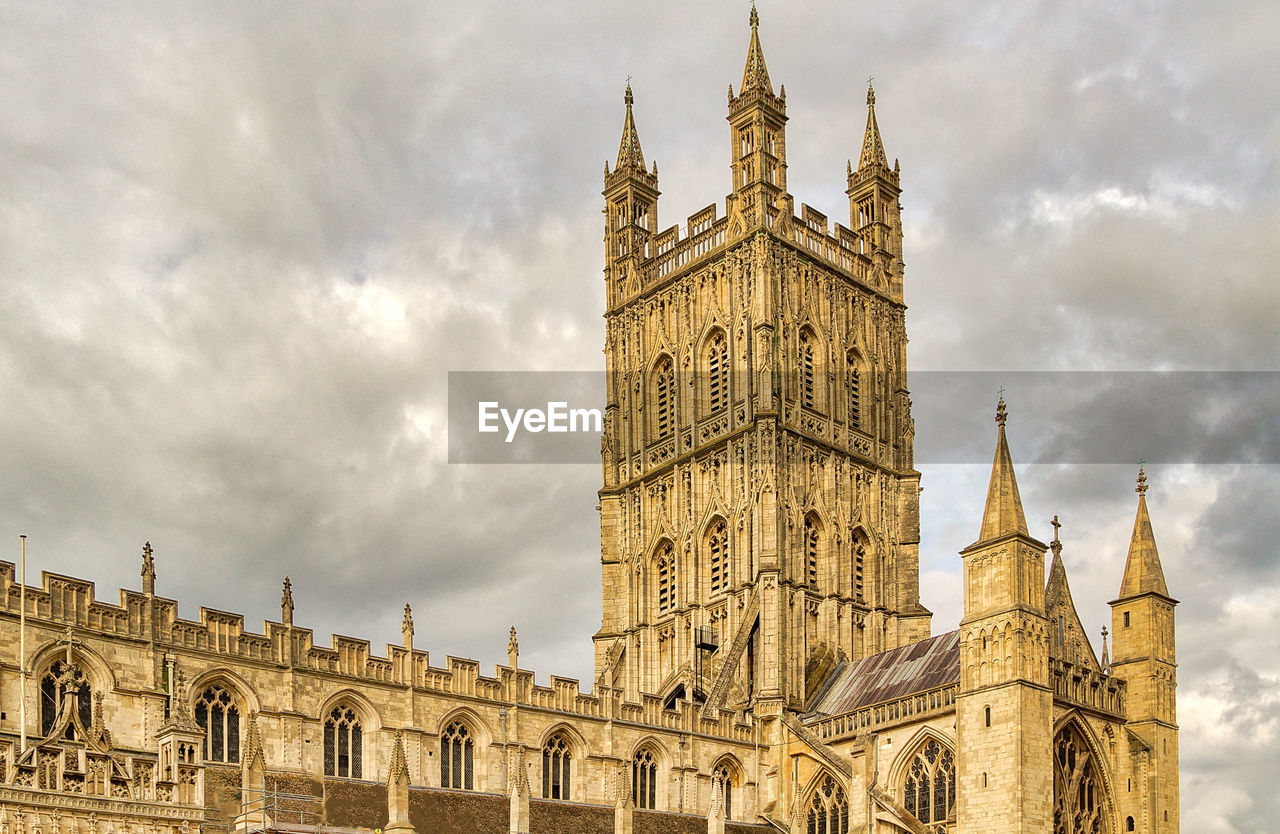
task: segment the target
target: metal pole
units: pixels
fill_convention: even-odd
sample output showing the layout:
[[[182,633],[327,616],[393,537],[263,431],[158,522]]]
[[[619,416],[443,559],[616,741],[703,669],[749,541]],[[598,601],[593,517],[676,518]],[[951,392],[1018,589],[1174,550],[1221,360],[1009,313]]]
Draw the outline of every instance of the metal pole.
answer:
[[[21,534],[20,617],[19,665],[20,687],[19,708],[20,734],[20,755],[25,752],[27,745],[26,703],[27,699],[27,679],[25,641],[26,611],[26,566],[25,547],[27,535]]]

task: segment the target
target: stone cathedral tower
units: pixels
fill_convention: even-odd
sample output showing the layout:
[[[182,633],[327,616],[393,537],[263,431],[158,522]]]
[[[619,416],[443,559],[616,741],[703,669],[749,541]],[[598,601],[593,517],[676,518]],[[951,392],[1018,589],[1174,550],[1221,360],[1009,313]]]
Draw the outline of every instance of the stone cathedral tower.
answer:
[[[866,130],[856,170],[849,165],[850,229],[803,205],[798,217],[787,189],[786,91],[771,84],[753,9],[746,65],[736,94],[730,85],[728,107],[731,186],[722,218],[714,203],[677,226],[658,231],[659,169],[644,160],[628,85],[621,144],[604,180],[607,401],[600,500],[604,609],[602,629],[595,635],[596,679],[637,699],[644,693],[752,709],[762,717],[804,707],[824,674],[842,660],[850,661],[929,637],[931,614],[918,602],[919,474],[912,465],[913,427],[907,390],[898,166],[889,167],[868,88]],[[712,630],[719,650],[703,649]]]

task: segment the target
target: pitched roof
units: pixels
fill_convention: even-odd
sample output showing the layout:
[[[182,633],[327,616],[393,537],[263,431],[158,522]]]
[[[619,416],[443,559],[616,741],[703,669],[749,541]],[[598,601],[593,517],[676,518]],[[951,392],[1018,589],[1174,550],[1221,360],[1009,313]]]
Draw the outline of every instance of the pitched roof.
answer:
[[[821,696],[812,711],[826,715],[839,715],[870,705],[899,698],[959,681],[959,629],[867,657],[844,669]]]

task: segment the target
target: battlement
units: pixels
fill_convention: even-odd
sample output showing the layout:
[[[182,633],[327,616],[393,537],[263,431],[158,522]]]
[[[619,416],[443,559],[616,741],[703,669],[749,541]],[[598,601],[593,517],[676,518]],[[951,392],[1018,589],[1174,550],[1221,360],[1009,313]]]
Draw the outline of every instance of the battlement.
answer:
[[[245,631],[243,614],[200,607],[198,621],[178,618],[176,601],[122,588],[118,606],[96,600],[94,582],[45,571],[41,572],[41,586],[26,588],[28,628],[46,638],[69,627],[108,636],[156,643],[157,649],[193,650],[221,655],[231,660],[300,669],[348,678],[354,683],[406,686],[429,693],[464,696],[501,705],[522,706],[604,720],[620,721],[747,742],[754,732],[745,711],[717,709],[705,715],[685,701],[679,710],[664,710],[660,696],[644,694],[640,703],[623,702],[621,690],[600,686],[594,694],[584,694],[577,679],[551,675],[547,686],[536,685],[534,672],[497,665],[493,676],[484,676],[477,660],[446,656],[443,667],[432,666],[428,651],[387,644],[385,657],[373,654],[370,641],[333,633],[328,647],[314,645],[313,630],[266,620],[261,634]],[[11,562],[0,561],[0,617],[18,619],[21,591]]]

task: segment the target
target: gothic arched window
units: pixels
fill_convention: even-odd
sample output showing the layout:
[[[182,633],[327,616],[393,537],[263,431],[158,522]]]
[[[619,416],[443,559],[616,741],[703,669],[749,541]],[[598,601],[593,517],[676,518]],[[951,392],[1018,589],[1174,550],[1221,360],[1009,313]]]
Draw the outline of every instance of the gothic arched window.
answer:
[[[647,748],[643,748],[637,752],[633,758],[633,780],[632,791],[634,806],[639,809],[652,810],[656,808],[657,759],[653,751]]]
[[[727,339],[722,331],[717,331],[708,341],[706,366],[708,377],[708,402],[710,411],[715,412],[726,406],[729,398],[729,356]]]
[[[55,660],[41,678],[40,687],[40,719],[41,735],[46,736],[53,730],[65,694],[62,690],[62,679],[68,670],[64,660]],[[79,686],[76,708],[80,722],[84,728],[88,729],[92,722],[92,694],[91,687],[87,679],[79,669],[73,666],[72,673]],[[72,726],[68,724],[66,738],[71,739],[74,733]]]
[[[860,363],[856,355],[851,352],[848,356],[847,367],[848,389],[848,421],[850,429],[860,429],[862,413],[861,406],[861,386]]]
[[[942,826],[953,811],[955,800],[955,762],[953,752],[932,737],[920,747],[909,767],[904,786],[903,806],[921,822],[927,825],[938,824],[930,831],[943,831]]]
[[[572,752],[568,740],[563,733],[556,733],[545,743],[542,754],[542,798],[551,799],[567,800],[571,798],[571,768]]]
[[[673,365],[669,357],[664,357],[656,366],[653,380],[654,402],[654,428],[657,439],[663,439],[673,434],[675,425],[675,385]]]
[[[725,590],[729,585],[728,545],[727,526],[723,520],[718,520],[709,527],[707,539],[707,556],[709,572],[709,594],[714,595]]]
[[[1110,831],[1107,799],[1099,767],[1084,738],[1074,724],[1068,724],[1054,739],[1054,834],[1106,834]]]
[[[465,790],[474,790],[474,738],[467,725],[459,721],[455,721],[447,726],[440,738],[441,787]]]
[[[677,593],[677,569],[675,553],[672,545],[668,542],[660,548],[654,562],[654,567],[656,578],[656,593],[657,613],[662,614],[673,610],[678,606]]]
[[[804,550],[806,583],[809,587],[817,589],[818,583],[819,557],[821,542],[821,533],[818,521],[812,516],[806,516],[804,524]]]
[[[849,825],[848,816],[848,803],[843,789],[829,774],[815,791],[809,803],[807,819],[807,834],[847,834]]]
[[[331,711],[325,722],[324,729],[324,753],[325,775],[359,779],[362,775],[362,727],[356,712],[349,706],[339,705]]]
[[[240,707],[230,691],[220,685],[207,686],[196,701],[195,708],[196,723],[205,731],[204,756],[205,761],[234,763],[240,761]]]
[[[814,341],[808,330],[801,332],[799,339],[798,360],[801,376],[801,399],[804,406],[810,408],[816,408],[816,369]]]
[[[734,769],[726,762],[717,766],[713,772],[713,779],[720,781],[722,786],[724,819],[733,819],[732,804],[734,781]]]

